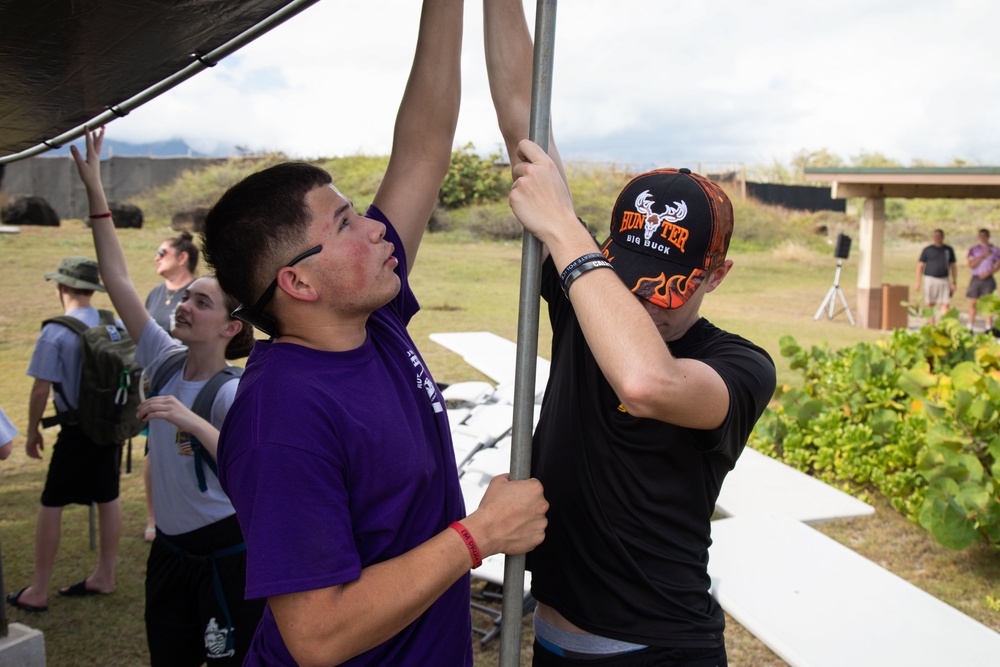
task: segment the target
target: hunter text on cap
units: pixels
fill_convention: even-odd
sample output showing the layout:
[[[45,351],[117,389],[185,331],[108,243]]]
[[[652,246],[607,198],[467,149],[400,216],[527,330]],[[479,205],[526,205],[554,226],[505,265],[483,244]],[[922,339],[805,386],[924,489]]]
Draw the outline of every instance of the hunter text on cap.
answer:
[[[636,177],[622,190],[613,210],[609,237],[601,249],[627,287],[635,294],[661,307],[674,308],[681,306],[691,297],[710,272],[723,264],[733,229],[733,210],[729,198],[719,186],[704,177],[683,168],[654,170]]]

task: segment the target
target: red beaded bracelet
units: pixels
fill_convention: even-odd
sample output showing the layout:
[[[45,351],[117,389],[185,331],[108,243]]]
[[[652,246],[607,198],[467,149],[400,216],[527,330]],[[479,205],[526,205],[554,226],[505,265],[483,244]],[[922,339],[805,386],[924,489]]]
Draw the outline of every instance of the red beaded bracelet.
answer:
[[[100,214],[93,214],[89,215],[89,219],[97,219],[108,218],[112,217],[112,211],[108,211]]]
[[[469,550],[473,563],[472,569],[478,568],[482,563],[482,557],[478,546],[470,532],[459,522],[455,521],[448,526],[455,530],[461,536]]]

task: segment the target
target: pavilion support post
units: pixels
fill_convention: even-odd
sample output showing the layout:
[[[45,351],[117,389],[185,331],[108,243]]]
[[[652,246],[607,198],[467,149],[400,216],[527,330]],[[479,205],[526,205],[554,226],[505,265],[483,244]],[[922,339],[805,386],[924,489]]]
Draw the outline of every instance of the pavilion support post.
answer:
[[[857,313],[859,326],[872,329],[882,329],[883,244],[885,220],[885,199],[880,197],[869,197],[864,200],[860,222],[860,259],[857,284]]]

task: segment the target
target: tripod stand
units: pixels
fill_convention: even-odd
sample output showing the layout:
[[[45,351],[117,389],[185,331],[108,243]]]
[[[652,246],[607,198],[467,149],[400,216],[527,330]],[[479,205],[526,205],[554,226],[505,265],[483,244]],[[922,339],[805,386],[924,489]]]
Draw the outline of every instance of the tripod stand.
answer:
[[[830,288],[814,317],[814,321],[819,319],[825,310],[827,311],[827,317],[832,320],[835,314],[834,311],[836,298],[838,295],[849,320],[852,326],[856,326],[855,321],[850,310],[844,293],[839,286],[839,281],[843,259],[838,259],[834,282]]]

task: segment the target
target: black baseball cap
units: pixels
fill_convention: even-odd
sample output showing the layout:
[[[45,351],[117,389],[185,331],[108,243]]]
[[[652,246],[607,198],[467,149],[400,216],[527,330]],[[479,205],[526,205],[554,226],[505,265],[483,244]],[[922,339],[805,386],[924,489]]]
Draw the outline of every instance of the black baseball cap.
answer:
[[[664,168],[647,172],[634,178],[621,191],[612,213],[610,235],[601,249],[626,287],[636,295],[664,308],[676,308],[687,302],[707,276],[725,260],[734,224],[732,204],[725,192],[714,182],[687,169]]]

